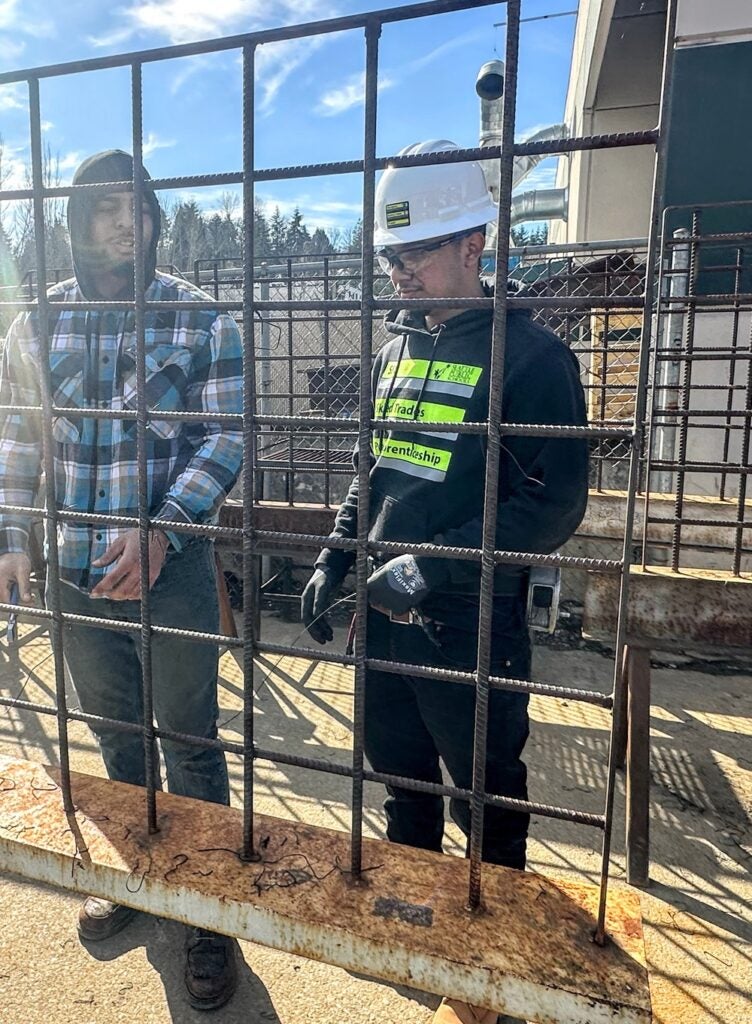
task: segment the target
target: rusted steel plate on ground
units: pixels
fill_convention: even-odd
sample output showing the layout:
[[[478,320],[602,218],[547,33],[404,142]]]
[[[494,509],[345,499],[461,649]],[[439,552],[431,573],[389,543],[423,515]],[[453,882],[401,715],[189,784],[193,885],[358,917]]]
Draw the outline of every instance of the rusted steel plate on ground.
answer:
[[[215,930],[391,981],[462,999],[543,1024],[650,1024],[650,1006],[638,895],[628,890],[612,893],[608,918],[610,941],[603,949],[591,943],[597,889],[492,866],[484,868],[484,908],[472,914],[465,907],[468,866],[464,860],[366,839],[362,880],[355,884],[347,874],[349,837],[337,832],[259,815],[254,822],[261,859],[251,864],[239,860],[242,826],[240,811],[158,793],[158,835],[146,834],[143,789],[74,773],[75,821],[65,819],[56,769],[0,757],[0,869],[68,889],[94,894],[156,914]]]
[[[627,633],[629,638],[645,646],[748,648],[752,646],[752,572],[735,577],[731,573],[707,569],[682,569],[677,572],[665,567],[632,567],[630,574]],[[587,582],[582,632],[587,636],[612,639],[615,634],[619,591],[619,578],[589,572]]]

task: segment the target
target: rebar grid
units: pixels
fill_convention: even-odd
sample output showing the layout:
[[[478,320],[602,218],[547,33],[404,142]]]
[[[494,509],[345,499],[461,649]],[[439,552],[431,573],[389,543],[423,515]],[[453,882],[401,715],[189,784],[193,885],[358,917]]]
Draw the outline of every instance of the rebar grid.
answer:
[[[667,119],[675,5],[670,4],[660,131],[513,144],[521,0],[508,0],[503,136],[501,147],[404,158],[376,158],[378,40],[383,24],[489,5],[495,0],[435,0],[425,3],[235,37],[0,75],[0,84],[22,80],[29,84],[33,180],[31,189],[0,193],[0,199],[33,198],[35,217],[38,279],[46,282],[43,200],[93,186],[43,188],[39,96],[39,79],[118,66],[131,67],[133,136],[133,181],[115,184],[135,194],[135,301],[120,302],[61,302],[59,309],[134,310],[136,321],[138,400],[136,414],[138,448],[141,617],[135,627],[141,638],[145,719],[141,726],[106,720],[111,727],[143,734],[148,830],[157,830],[152,739],[168,736],[196,746],[210,745],[243,757],[243,858],[255,858],[253,827],[254,760],[262,759],[345,775],[352,779],[351,872],[357,878],[361,869],[363,783],[367,780],[456,797],[470,802],[472,823],[469,846],[469,908],[479,907],[484,806],[493,805],[596,826],[604,831],[596,941],[603,943],[616,761],[610,756],[604,816],[487,794],[484,783],[490,689],[517,689],[553,698],[571,697],[618,710],[621,705],[621,665],[635,492],[637,488],[653,295],[652,269],[655,259],[662,184],[661,157]],[[258,412],[256,315],[268,312],[286,313],[288,326],[295,311],[356,313],[360,323],[359,366],[371,367],[375,311],[388,310],[394,302],[374,295],[373,224],[375,172],[388,164],[408,166],[498,158],[501,184],[496,256],[497,267],[507,267],[513,158],[524,153],[553,154],[580,150],[658,144],[654,210],[647,250],[644,294],[609,294],[613,279],[605,273],[603,294],[508,295],[505,273],[498,275],[494,299],[430,300],[431,307],[494,308],[489,421],[466,426],[488,434],[482,546],[476,549],[368,542],[368,516],[360,516],[356,542],[356,641],[354,658],[338,658],[304,648],[267,645],[258,639],[252,600],[246,600],[243,641],[151,624],[149,590],[149,518],[145,440],[152,412],[145,403],[145,312],[176,307],[174,303],[144,300],[144,244],[140,202],[144,189],[142,155],[141,70],[150,61],[239,48],[243,57],[243,168],[241,173],[150,181],[150,187],[173,188],[214,183],[243,183],[243,248],[242,297],[180,303],[180,310],[243,311],[243,580],[247,595],[258,592],[257,558],[287,540],[318,545],[324,538],[257,530],[254,521],[260,439],[269,440],[260,427],[323,427],[321,419],[300,417],[288,375],[288,416]],[[399,672],[404,666],[368,660],[366,644],[368,553],[378,551],[411,551],[481,561],[480,615],[476,670],[472,673],[448,673],[426,667],[420,673],[476,686],[473,785],[470,791],[373,773],[363,767],[364,677],[369,664]],[[517,432],[562,437],[583,435],[629,442],[630,472],[624,555],[622,561],[494,551],[502,434]],[[568,311],[597,310],[609,320],[609,311],[642,310],[640,364],[636,387],[634,427],[608,421],[608,408],[601,398],[602,423],[586,428],[503,424],[499,430],[487,423],[500,424],[507,308]],[[497,563],[565,565],[622,573],[614,694],[595,695],[569,688],[490,676],[493,569]],[[363,29],[366,47],[364,149],[363,160],[266,170],[254,168],[254,51],[266,43],[356,28]],[[254,297],[253,206],[255,182],[354,171],[363,173],[363,243],[359,298],[312,299],[286,299]],[[353,759],[350,768],[257,747],[253,733],[253,671],[255,654],[271,651],[354,665]],[[150,655],[153,636],[169,632],[193,641],[243,646],[244,694],[243,744],[166,733],[153,725]],[[64,700],[63,622],[100,623],[99,619],[61,614],[56,526],[70,515],[56,506],[51,417],[62,412],[51,401],[48,358],[42,359],[43,399],[41,408],[24,410],[41,415],[46,485],[46,519],[49,538],[49,610],[27,609],[21,615],[51,621],[55,648],[56,708],[15,700],[15,708],[57,715],[62,767],[61,783],[66,809],[72,811],[67,732],[69,720],[95,722],[95,717],[69,710]],[[360,387],[358,422],[345,425],[358,439],[360,500],[367,509],[372,418],[368,390]],[[14,303],[14,309],[39,309],[42,350],[49,353],[48,300],[41,286],[36,299]],[[158,523],[179,533],[238,537],[223,527]],[[401,308],[426,309],[426,301],[400,301]],[[80,513],[84,521],[121,519]],[[324,347],[326,371],[331,363],[330,338]],[[108,629],[134,629],[134,625],[110,622]],[[326,430],[337,420],[326,408]],[[111,410],[90,411],[94,416],[114,416]],[[294,470],[292,439],[288,440],[289,462]]]
[[[720,215],[751,219],[752,201],[666,208],[663,215],[661,274],[657,311],[658,339],[653,356],[653,373],[648,426],[651,438],[645,469],[646,487],[643,535],[643,564],[647,564],[650,525],[671,525],[668,561],[674,571],[699,565],[686,527],[711,527],[722,532],[714,565],[738,577],[752,554],[752,517],[747,497],[752,419],[752,307],[747,292],[752,275],[752,230],[723,232],[706,228],[707,221]],[[714,500],[726,514],[722,519],[704,517],[687,502],[698,495]],[[673,497],[673,516],[657,515],[650,507],[654,493]],[[669,225],[678,221],[687,225],[670,231]]]

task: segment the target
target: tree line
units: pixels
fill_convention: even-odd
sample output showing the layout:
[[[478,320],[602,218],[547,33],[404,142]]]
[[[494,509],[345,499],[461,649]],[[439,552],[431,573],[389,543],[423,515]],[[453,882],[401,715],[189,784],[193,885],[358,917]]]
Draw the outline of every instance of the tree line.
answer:
[[[239,195],[228,191],[223,193],[214,213],[203,211],[195,199],[176,200],[168,194],[161,196],[162,220],[157,263],[187,274],[192,272],[194,261],[242,257],[243,229]],[[338,228],[327,231],[320,227],[311,230],[305,223],[303,213],[297,208],[287,217],[277,207],[270,209],[260,203],[254,210],[254,254],[258,260],[360,251],[362,241],[362,221],[344,229]],[[36,267],[33,206],[30,200],[0,204],[0,285],[7,287],[21,284]],[[70,273],[71,261],[64,199],[45,200],[45,247],[49,279]],[[542,224],[528,230],[524,225],[511,230],[514,245],[542,245],[547,241],[547,228]],[[47,148],[43,157],[43,182],[48,188],[61,185],[60,159]],[[0,188],[5,187],[9,174],[3,155],[3,141],[0,135]],[[31,187],[31,169],[25,168],[25,187]]]

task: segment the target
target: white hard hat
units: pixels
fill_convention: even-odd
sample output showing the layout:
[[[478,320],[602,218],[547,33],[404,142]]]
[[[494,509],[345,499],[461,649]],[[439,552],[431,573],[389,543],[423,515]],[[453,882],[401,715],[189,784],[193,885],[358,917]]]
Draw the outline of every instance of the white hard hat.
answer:
[[[491,196],[480,164],[476,161],[411,167],[389,167],[382,173],[376,189],[375,204],[374,244],[376,248],[396,246],[433,239],[483,226],[497,217],[497,207]],[[405,147],[398,155],[402,156],[459,150],[459,145],[447,140],[430,140]]]

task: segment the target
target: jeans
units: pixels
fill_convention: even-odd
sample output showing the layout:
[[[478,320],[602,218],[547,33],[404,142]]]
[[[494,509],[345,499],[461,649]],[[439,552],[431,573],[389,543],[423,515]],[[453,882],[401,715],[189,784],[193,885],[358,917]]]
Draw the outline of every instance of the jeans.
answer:
[[[64,657],[82,710],[90,714],[142,725],[143,713],[140,634],[66,623],[63,632]],[[217,705],[218,645],[165,636],[151,637],[154,716],[159,728],[209,739],[217,738]],[[151,592],[151,624],[218,633],[219,617],[213,544],[202,539],[188,543],[181,552],[171,551]],[[165,739],[160,741],[166,768],[166,781],[171,793],[229,805],[229,787],[224,752]],[[110,779],[144,786],[146,779],[143,735],[119,731],[97,724],[92,726]],[[93,599],[70,585],[61,584],[61,611],[126,622],[140,621],[140,602]]]
[[[469,685],[369,670],[366,677],[365,712],[365,753],[375,771],[441,784],[441,758],[457,788],[472,789],[475,688]],[[386,616],[371,610],[368,623],[368,656],[374,658],[467,671],[475,668],[477,641],[476,635],[445,625],[435,625],[431,639],[420,625],[393,624]],[[529,733],[528,694],[494,690],[490,692],[486,777],[486,792],[527,800],[527,769],[520,757]],[[442,797],[388,785],[385,807],[388,838],[393,842],[441,852],[444,827],[444,802]],[[482,857],[488,862],[524,869],[529,815],[486,805]],[[508,632],[494,637],[491,674],[524,679],[530,675],[530,647],[524,620],[524,607],[517,601],[509,601]],[[450,815],[470,841],[470,806],[467,800],[451,799]]]

